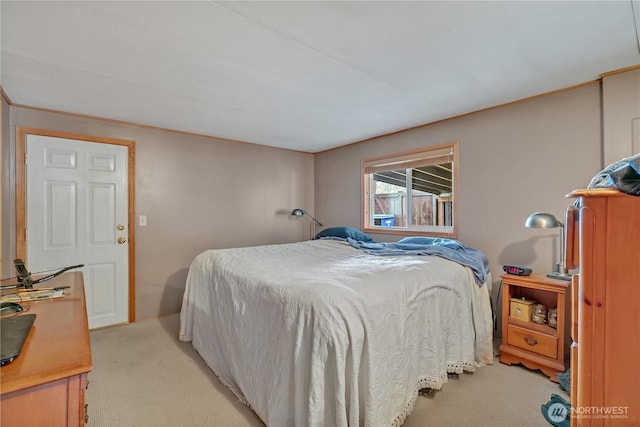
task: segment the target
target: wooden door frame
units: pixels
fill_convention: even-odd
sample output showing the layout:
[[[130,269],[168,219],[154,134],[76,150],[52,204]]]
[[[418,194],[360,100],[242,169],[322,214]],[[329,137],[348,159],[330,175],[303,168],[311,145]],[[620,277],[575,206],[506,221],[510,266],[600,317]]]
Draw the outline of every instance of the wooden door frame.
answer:
[[[124,146],[128,147],[128,216],[129,228],[128,233],[129,251],[128,255],[129,269],[129,308],[129,323],[135,322],[135,229],[134,225],[135,203],[135,145],[134,141],[116,139],[48,130],[16,126],[16,257],[24,260],[27,265],[26,258],[26,141],[27,134],[70,139],[82,141]]]

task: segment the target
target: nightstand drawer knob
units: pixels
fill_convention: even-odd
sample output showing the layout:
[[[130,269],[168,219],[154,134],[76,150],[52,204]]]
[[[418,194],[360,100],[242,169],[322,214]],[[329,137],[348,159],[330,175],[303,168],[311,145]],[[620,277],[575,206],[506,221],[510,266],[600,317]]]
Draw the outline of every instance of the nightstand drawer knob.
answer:
[[[531,346],[535,346],[538,342],[534,337],[525,336],[527,337],[524,338],[527,344]]]

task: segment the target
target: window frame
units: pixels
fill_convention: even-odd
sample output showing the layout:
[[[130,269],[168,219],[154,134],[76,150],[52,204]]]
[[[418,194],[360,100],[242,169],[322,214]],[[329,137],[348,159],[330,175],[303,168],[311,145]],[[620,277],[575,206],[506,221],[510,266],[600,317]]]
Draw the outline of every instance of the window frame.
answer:
[[[458,238],[458,208],[459,176],[459,142],[455,141],[442,144],[367,158],[361,161],[361,223],[363,231],[367,233],[396,235],[403,236],[413,236],[417,235],[454,238]],[[408,227],[384,227],[371,224],[371,183],[373,172],[366,173],[367,169],[371,170],[398,162],[409,163],[420,162],[422,158],[427,164],[430,159],[440,157],[445,150],[450,150],[452,169],[452,226],[447,230],[426,230],[422,227],[411,227],[410,218],[407,218]],[[408,209],[412,202],[408,200]],[[433,226],[442,228],[446,226]]]

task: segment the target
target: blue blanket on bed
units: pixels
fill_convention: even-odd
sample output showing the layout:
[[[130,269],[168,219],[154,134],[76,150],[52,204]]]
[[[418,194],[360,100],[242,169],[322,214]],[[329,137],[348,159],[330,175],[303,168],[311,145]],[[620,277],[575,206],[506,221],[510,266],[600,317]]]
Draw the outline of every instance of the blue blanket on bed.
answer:
[[[404,254],[415,255],[435,255],[453,261],[470,268],[473,272],[475,282],[479,285],[485,283],[489,273],[489,265],[488,260],[483,253],[473,248],[464,245],[458,241],[453,239],[431,238],[404,239],[398,242],[364,242],[348,238],[349,244],[355,248],[360,249],[369,254],[376,255],[400,255]]]

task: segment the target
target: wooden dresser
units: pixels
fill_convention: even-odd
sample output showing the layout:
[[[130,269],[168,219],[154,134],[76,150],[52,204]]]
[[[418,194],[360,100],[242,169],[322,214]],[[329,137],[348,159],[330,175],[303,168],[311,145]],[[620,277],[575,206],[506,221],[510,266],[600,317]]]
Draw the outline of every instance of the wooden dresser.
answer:
[[[640,426],[640,197],[627,195],[612,189],[576,190],[568,196],[578,198],[580,206],[568,208],[566,222],[567,244],[565,257],[568,269],[579,267],[579,277],[572,280],[572,300],[573,306],[571,360],[571,383],[572,427]]]
[[[0,368],[0,423],[3,427],[30,426],[45,426],[49,427],[66,426],[82,426],[85,422],[85,403],[84,398],[88,372],[92,369],[89,334],[85,302],[83,279],[81,271],[63,274],[41,285],[41,287],[71,286],[62,298],[47,300],[26,302],[22,304],[30,308],[23,313],[36,313],[36,319],[20,356],[10,364]]]

